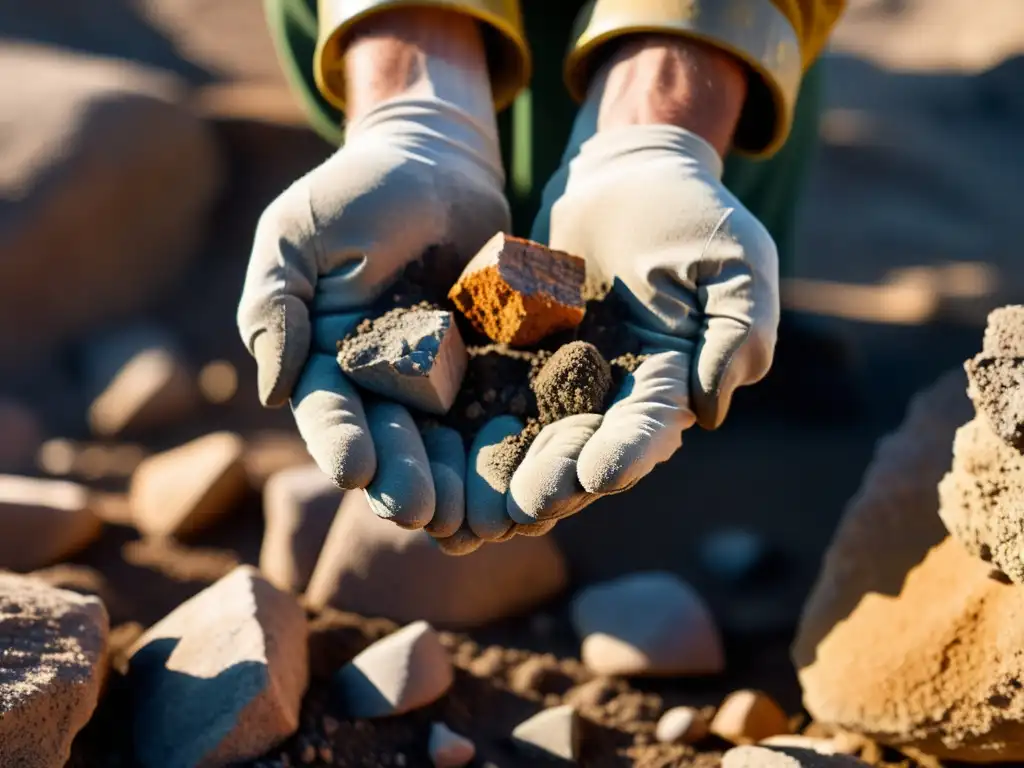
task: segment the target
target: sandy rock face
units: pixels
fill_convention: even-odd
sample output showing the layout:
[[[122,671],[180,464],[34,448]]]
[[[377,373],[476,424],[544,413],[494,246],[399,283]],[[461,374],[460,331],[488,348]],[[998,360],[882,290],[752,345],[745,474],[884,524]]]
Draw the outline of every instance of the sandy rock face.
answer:
[[[314,610],[328,606],[344,611],[408,622],[423,619],[440,628],[467,628],[515,615],[556,596],[565,589],[568,579],[567,564],[552,537],[518,537],[497,545],[487,545],[468,555],[454,557],[444,554],[426,531],[408,531],[378,517],[369,509],[363,493],[345,494],[306,591],[306,600]]]
[[[68,761],[72,739],[88,721],[96,706],[106,669],[109,625],[106,610],[99,599],[52,588],[35,579],[0,573],[0,756],[2,764],[24,768],[61,768]]]
[[[1018,450],[1024,450],[1024,306],[1006,306],[995,310],[988,316],[982,352],[964,364],[969,378],[969,394],[978,412],[988,423],[994,433],[1010,446]]]
[[[128,675],[135,699],[134,730],[137,756],[146,768],[213,768],[258,757],[297,730],[300,704],[308,683],[307,626],[304,613],[293,597],[276,589],[251,568],[243,565],[191,599],[148,630],[131,649]]]
[[[899,746],[911,746],[941,758],[983,763],[1024,760],[1024,615],[1024,589],[994,576],[991,566],[968,553],[956,538],[945,537],[939,521],[937,483],[950,464],[949,449],[958,418],[964,415],[963,377],[959,373],[948,375],[916,398],[901,429],[882,443],[858,493],[847,510],[805,610],[794,646],[794,657],[804,692],[804,705],[816,720]],[[959,431],[955,474],[966,470],[959,457],[966,445],[975,456],[1009,447],[982,431],[978,419]],[[951,481],[943,483],[943,504],[951,493]]]
[[[91,507],[87,489],[75,483],[6,475],[0,475],[0,568],[21,571],[36,570],[76,553],[91,543],[99,536],[103,524]]]

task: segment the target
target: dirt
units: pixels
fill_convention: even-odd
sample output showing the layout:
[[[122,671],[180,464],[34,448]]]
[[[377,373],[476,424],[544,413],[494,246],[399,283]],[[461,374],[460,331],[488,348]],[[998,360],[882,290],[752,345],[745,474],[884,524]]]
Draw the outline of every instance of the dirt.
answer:
[[[531,385],[535,393],[541,422],[548,423],[573,415],[589,413],[604,413],[612,382],[611,367],[595,346],[585,341],[574,341],[559,348],[545,363]]]
[[[437,311],[441,308],[424,300],[412,306],[393,309],[379,316],[365,319],[344,339],[338,343],[338,360],[343,369],[347,371],[367,365],[379,359],[394,361],[406,356],[414,351],[406,339],[420,338],[423,334],[415,332],[414,327],[434,319],[429,313]],[[432,351],[436,351],[436,343]]]

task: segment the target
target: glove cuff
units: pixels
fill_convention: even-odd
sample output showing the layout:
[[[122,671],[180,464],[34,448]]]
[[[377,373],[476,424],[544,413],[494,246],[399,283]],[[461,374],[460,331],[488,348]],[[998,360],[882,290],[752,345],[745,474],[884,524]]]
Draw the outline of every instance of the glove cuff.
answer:
[[[634,0],[592,0],[578,15],[572,44],[565,62],[564,74],[569,91],[579,101],[584,100],[589,82],[601,57],[598,53],[612,40],[639,33],[668,34],[700,41],[730,53],[745,63],[750,71],[748,94],[734,139],[735,151],[761,157],[772,154],[785,142],[790,130],[803,70],[799,41],[794,27],[771,0],[718,0],[699,4],[691,0],[664,0],[657,2]]]
[[[508,107],[530,78],[531,59],[523,28],[522,18],[518,0],[319,0],[319,32],[313,67],[316,84],[324,98],[340,110],[345,110],[344,50],[347,37],[356,23],[381,12],[406,7],[445,9],[469,16],[480,22],[484,37],[495,107],[498,111]]]

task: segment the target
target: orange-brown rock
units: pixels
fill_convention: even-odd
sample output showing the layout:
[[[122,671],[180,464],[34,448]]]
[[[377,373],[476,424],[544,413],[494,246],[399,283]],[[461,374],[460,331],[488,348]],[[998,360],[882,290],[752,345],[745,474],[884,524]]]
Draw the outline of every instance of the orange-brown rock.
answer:
[[[478,330],[497,342],[520,346],[530,346],[553,332],[574,327],[582,321],[586,309],[582,293],[585,277],[585,263],[581,258],[547,248],[541,244],[498,232],[468,264],[448,296]]]
[[[786,715],[775,701],[765,693],[754,690],[741,690],[731,694],[723,701],[710,724],[710,731],[721,738],[737,744],[745,744],[757,742],[777,735],[790,733],[790,729]]]

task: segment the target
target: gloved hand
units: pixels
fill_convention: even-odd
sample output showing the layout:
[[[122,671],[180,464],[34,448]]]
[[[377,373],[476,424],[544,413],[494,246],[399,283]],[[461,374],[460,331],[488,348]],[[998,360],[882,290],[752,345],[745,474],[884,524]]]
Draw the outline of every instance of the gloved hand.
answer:
[[[717,428],[726,416],[735,388],[758,381],[770,369],[779,315],[777,250],[767,231],[721,183],[722,161],[712,146],[692,132],[668,125],[625,126],[595,134],[584,127],[577,148],[547,186],[532,238],[586,259],[588,272],[608,283],[628,303],[633,327],[643,341],[646,359],[628,378],[604,417],[576,416],[545,427],[512,478],[507,501],[508,515],[518,523],[558,519],[578,511],[601,495],[628,489],[681,447],[681,433],[696,422],[709,429]]]
[[[365,488],[374,512],[407,528],[427,527],[436,535],[450,535],[460,528],[464,515],[465,455],[460,437],[443,428],[424,443],[409,412],[403,406],[375,398],[364,403],[336,363],[336,345],[410,262],[420,258],[430,246],[445,245],[467,261],[494,232],[510,228],[496,127],[436,97],[404,97],[387,100],[347,127],[346,144],[323,164],[296,182],[269,206],[260,219],[237,318],[243,341],[257,361],[259,397],[264,406],[279,406],[290,400],[300,434],[318,465],[343,489]]]

